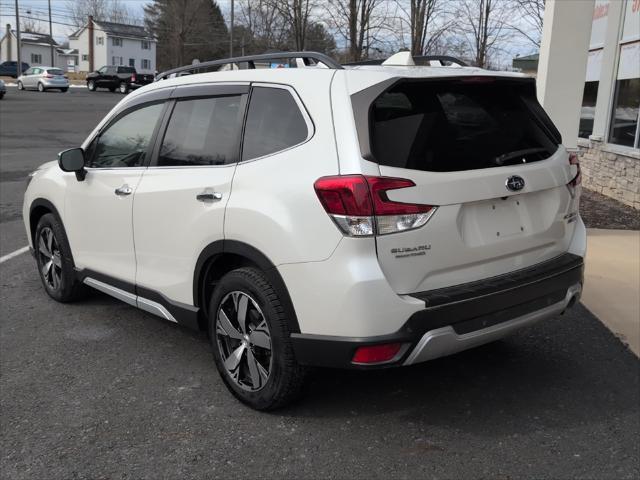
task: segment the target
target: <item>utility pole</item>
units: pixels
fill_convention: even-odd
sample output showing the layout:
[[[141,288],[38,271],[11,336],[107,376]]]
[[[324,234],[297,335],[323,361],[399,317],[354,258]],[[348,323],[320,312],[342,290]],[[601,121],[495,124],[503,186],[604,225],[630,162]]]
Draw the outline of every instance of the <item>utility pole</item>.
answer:
[[[18,0],[15,0],[15,5],[16,25],[17,47],[17,60],[16,77],[20,76],[22,73],[21,50],[21,40],[20,29],[18,4]]]
[[[51,0],[48,0],[49,25],[49,32],[51,41],[53,41],[52,32],[52,25],[51,4]],[[54,59],[54,47],[52,42],[50,46],[51,58],[51,66],[55,68]]]
[[[234,0],[231,0],[231,4],[230,23],[230,52],[229,56],[233,58],[233,41],[234,19]]]

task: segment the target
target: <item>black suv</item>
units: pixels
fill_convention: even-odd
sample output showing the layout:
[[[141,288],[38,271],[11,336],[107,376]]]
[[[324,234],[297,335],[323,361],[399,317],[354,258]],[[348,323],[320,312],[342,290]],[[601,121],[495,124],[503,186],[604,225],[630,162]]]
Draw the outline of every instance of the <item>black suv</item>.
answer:
[[[87,87],[90,91],[94,91],[98,88],[106,88],[113,92],[117,89],[124,94],[128,93],[130,89],[135,89],[153,82],[155,77],[150,74],[141,74],[137,73],[134,67],[118,66],[103,66],[98,70],[87,75],[86,79]]]
[[[18,77],[17,69],[18,61],[6,61],[1,63],[0,64],[0,76],[10,76],[14,78]],[[29,64],[22,62],[22,68],[20,74],[24,73],[29,67]]]

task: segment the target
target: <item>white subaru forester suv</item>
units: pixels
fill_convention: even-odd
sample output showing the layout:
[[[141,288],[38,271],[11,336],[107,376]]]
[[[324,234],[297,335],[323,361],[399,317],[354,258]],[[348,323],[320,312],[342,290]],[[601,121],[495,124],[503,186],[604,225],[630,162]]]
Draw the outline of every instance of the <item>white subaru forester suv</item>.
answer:
[[[24,221],[45,291],[58,302],[76,300],[87,285],[134,306],[189,327],[208,331],[216,365],[228,389],[240,400],[261,411],[276,408],[292,400],[300,390],[307,366],[359,368],[363,369],[411,365],[495,340],[525,325],[560,314],[580,297],[587,235],[579,214],[580,174],[577,158],[562,146],[560,135],[537,101],[534,80],[518,74],[495,72],[432,61],[430,66],[413,66],[411,59],[379,65],[342,66],[319,53],[301,52],[229,59],[175,69],[121,100],[78,148],[68,150],[33,173],[24,197]],[[294,68],[267,68],[275,58]]]

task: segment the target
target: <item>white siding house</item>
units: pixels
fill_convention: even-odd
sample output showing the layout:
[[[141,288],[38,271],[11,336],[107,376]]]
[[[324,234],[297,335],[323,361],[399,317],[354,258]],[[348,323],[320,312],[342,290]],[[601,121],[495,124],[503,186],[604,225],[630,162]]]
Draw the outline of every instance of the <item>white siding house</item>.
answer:
[[[143,27],[109,22],[96,21],[91,19],[90,23],[73,33],[69,38],[69,47],[78,51],[79,64],[78,69],[82,72],[94,71],[105,65],[113,65],[134,66],[139,73],[154,73],[156,69],[156,42],[153,38]]]
[[[75,61],[76,56],[72,50],[62,50],[55,40],[47,34],[20,31],[21,43],[21,61],[32,66],[53,66],[68,70],[68,65],[69,61]],[[7,24],[5,33],[0,42],[0,62],[9,61],[17,61],[17,36],[16,31],[11,29]],[[52,44],[54,48],[54,65],[51,65],[51,48]]]

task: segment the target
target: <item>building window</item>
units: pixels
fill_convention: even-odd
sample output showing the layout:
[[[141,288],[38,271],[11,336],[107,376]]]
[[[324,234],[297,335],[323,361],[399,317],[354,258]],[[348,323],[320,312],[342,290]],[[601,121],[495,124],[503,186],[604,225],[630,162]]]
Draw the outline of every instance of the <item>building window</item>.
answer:
[[[141,62],[141,69],[151,70],[151,64],[150,60],[146,59],[142,59]]]
[[[112,59],[112,65],[117,66],[122,66],[123,64],[123,59],[120,55],[120,57],[116,56],[113,56]]]
[[[639,147],[638,118],[640,107],[640,78],[627,79],[617,80],[609,141],[611,143],[637,148]]]
[[[141,40],[141,48],[144,50],[149,50],[151,49],[151,45],[149,41],[147,41],[143,40],[142,42]]]
[[[42,55],[40,54],[36,54],[32,53],[31,56],[31,62],[29,63],[36,64],[42,64]]]
[[[104,37],[100,36],[98,37],[96,37],[96,45],[104,45]]]
[[[122,47],[123,45],[123,39],[121,38],[114,38],[116,37],[112,38],[112,44],[113,46]]]
[[[593,132],[593,127],[595,115],[595,111],[599,81],[586,81],[584,88],[581,111],[579,129],[579,137],[584,138],[588,138]]]
[[[88,61],[89,57],[88,59],[88,54],[83,54],[82,57],[82,61]]]
[[[640,110],[640,71],[637,67],[640,59],[640,41],[621,45],[619,61],[609,136],[609,143],[638,148],[640,139],[638,115]]]
[[[135,67],[135,59],[131,58],[129,60],[129,66],[131,67]]]

